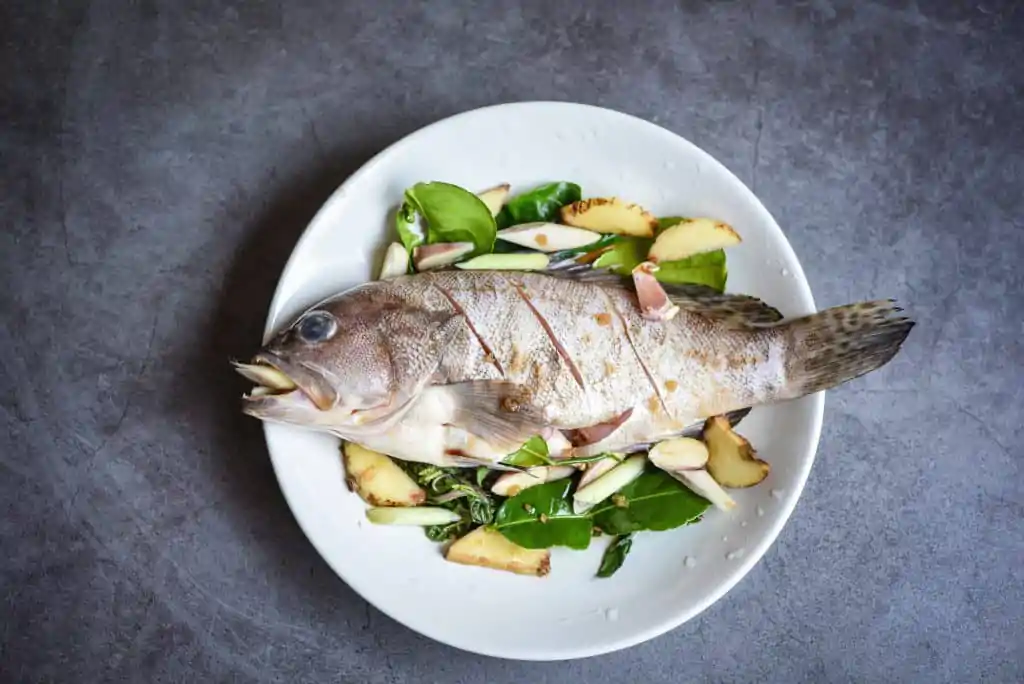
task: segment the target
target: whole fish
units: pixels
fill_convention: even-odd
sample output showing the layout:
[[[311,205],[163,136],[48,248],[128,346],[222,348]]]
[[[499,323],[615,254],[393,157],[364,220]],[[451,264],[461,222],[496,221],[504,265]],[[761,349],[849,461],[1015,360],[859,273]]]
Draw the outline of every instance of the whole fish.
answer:
[[[245,412],[260,419],[325,431],[400,459],[446,465],[496,464],[534,435],[569,437],[576,456],[626,450],[679,434],[708,417],[773,402],[792,399],[832,387],[880,367],[894,357],[913,325],[891,301],[864,302],[784,322],[777,311],[752,297],[719,293],[700,286],[664,286],[679,313],[667,321],[646,320],[629,280],[594,272],[580,276],[490,271],[448,271],[405,276],[361,285],[310,308],[239,370],[251,378],[270,365],[286,377],[284,392],[261,388],[243,398]]]

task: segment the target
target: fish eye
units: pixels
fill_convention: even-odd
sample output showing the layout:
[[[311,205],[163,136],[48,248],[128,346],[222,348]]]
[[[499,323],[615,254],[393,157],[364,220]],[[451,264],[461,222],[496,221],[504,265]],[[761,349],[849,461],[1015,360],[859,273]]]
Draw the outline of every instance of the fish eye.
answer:
[[[305,342],[310,343],[317,343],[322,342],[333,337],[337,330],[337,324],[333,316],[325,312],[313,312],[304,317],[296,326],[297,335]]]

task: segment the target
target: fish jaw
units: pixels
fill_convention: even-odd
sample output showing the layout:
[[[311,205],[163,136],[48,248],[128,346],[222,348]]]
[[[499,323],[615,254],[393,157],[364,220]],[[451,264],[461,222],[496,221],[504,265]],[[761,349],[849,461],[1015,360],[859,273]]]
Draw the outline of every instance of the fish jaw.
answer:
[[[242,397],[242,412],[265,422],[290,425],[320,431],[333,432],[337,434],[339,430],[345,430],[346,424],[350,419],[343,410],[336,408],[321,410],[304,391],[297,389],[281,393],[262,393],[255,391]]]
[[[325,411],[333,409],[338,403],[338,394],[329,381],[322,373],[298,364],[292,363],[282,357],[272,353],[264,351],[254,357],[251,365],[256,367],[269,366],[285,376],[304,395],[320,410]],[[240,368],[236,368],[241,375],[251,378]]]
[[[286,424],[339,434],[355,434],[365,430],[368,425],[380,425],[390,418],[397,419],[403,407],[396,406],[395,397],[366,408],[362,406],[368,402],[348,402],[337,391],[327,373],[306,365],[294,363],[269,351],[262,351],[254,357],[251,364],[236,364],[236,370],[245,377],[258,383],[252,390],[243,396],[243,413],[264,421]],[[280,384],[276,387],[259,384],[258,376],[249,371],[265,366],[274,369],[293,385],[292,389],[282,390]]]

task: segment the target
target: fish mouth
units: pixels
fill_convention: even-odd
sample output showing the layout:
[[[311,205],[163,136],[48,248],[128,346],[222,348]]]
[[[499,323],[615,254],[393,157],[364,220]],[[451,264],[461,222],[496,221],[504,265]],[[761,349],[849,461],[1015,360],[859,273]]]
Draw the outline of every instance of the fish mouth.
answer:
[[[328,411],[336,405],[338,398],[337,393],[322,376],[302,366],[290,363],[279,356],[262,351],[254,357],[250,363],[232,362],[236,372],[254,383],[254,387],[243,397],[244,411],[259,418],[270,407],[283,401],[307,400],[321,411]]]

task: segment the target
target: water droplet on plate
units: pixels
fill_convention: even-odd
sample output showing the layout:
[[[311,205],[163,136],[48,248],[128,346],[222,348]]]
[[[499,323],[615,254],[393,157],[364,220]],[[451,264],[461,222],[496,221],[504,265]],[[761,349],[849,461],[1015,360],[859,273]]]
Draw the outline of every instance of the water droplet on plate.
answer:
[[[695,558],[691,556],[684,557],[684,566],[688,568],[692,568],[696,566],[697,563]]]
[[[787,277],[790,275],[788,268],[783,267],[780,272],[782,276]]]
[[[777,500],[781,500],[784,494],[784,490],[778,489],[772,489],[770,493],[771,497]]]
[[[615,608],[610,608],[605,611],[605,616],[606,620],[613,622],[618,620],[619,615],[619,611]]]
[[[764,509],[760,506],[756,506],[756,515],[759,517],[763,517],[764,513]]]
[[[741,547],[732,551],[728,552],[725,557],[729,561],[741,558],[745,555],[745,549]]]

